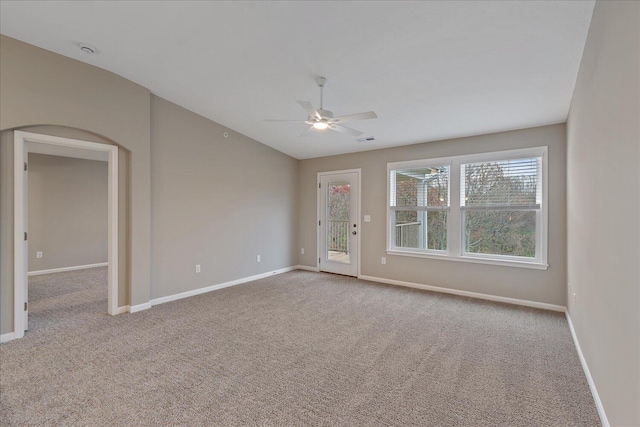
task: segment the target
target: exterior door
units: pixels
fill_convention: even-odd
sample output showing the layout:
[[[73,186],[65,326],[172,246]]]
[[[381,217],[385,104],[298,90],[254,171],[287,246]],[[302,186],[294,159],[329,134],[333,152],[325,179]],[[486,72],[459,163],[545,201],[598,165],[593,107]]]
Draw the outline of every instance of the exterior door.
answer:
[[[319,270],[322,271],[358,277],[358,270],[359,214],[359,172],[347,172],[343,173],[319,173],[320,208],[319,233],[320,250],[319,263]]]

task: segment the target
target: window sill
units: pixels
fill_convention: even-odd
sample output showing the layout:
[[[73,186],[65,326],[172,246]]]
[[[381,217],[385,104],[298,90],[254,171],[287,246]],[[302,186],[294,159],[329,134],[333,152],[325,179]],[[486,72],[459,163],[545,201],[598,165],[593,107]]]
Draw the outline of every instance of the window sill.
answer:
[[[388,250],[385,252],[389,255],[403,256],[451,261],[472,263],[493,265],[542,270],[547,270],[550,265],[541,263],[521,261],[486,258],[463,256],[452,256],[448,254],[443,254],[406,251],[392,250]]]

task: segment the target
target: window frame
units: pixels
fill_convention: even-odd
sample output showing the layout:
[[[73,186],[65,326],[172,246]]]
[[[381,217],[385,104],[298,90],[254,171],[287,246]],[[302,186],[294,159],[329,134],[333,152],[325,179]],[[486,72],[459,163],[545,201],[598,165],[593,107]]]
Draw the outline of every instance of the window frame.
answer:
[[[430,207],[416,205],[416,211],[421,212],[441,212],[443,211],[447,213],[447,238],[449,234],[449,220],[448,215],[451,209],[451,165],[449,160],[438,161],[442,159],[429,159],[427,164],[421,160],[417,161],[402,162],[405,166],[401,169],[411,169],[416,167],[423,168],[435,168],[444,166],[448,167],[449,174],[448,179],[449,183],[447,191],[448,203],[448,207]],[[392,244],[395,250],[395,223],[392,228],[390,224],[395,221],[395,212],[403,210],[411,211],[414,209],[392,209],[391,204],[391,196],[390,191],[392,178],[390,174],[391,170],[388,169],[387,177],[388,183],[387,199],[388,201],[388,220],[389,228],[387,234],[388,244]],[[411,248],[401,248],[402,251],[441,255],[447,252],[446,250]],[[427,221],[424,221],[425,225],[425,232],[428,233],[427,227]],[[411,166],[417,162],[422,162],[415,166]],[[427,240],[425,237],[421,240]]]
[[[548,266],[548,146],[543,146],[529,148],[497,151],[474,154],[415,160],[387,163],[386,254],[393,255],[437,259],[464,262],[508,266],[547,270]],[[465,228],[463,210],[460,203],[461,186],[461,165],[469,163],[502,161],[526,158],[537,157],[542,158],[541,165],[542,196],[540,209],[536,211],[536,254],[534,258],[505,255],[469,253],[465,251],[464,232]],[[445,251],[437,250],[395,247],[395,228],[393,221],[395,216],[391,204],[391,197],[392,171],[399,169],[442,166],[449,165],[449,206],[447,217],[447,247]]]

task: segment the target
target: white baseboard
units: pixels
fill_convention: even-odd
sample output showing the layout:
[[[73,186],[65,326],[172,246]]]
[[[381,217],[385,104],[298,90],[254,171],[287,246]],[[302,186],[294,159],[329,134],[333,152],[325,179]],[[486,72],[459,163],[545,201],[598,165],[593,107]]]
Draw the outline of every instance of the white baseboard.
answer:
[[[145,310],[150,309],[152,305],[151,302],[146,302],[148,303],[144,303],[136,305],[131,306],[127,306],[130,313],[134,313]]]
[[[15,336],[14,332],[9,332],[11,333],[8,333],[0,335],[0,344],[3,343],[13,340],[15,337]]]
[[[317,272],[320,270],[316,267],[311,267],[303,265],[297,265],[293,268],[300,270],[303,270],[315,272]]]
[[[28,272],[28,276],[32,276],[48,274],[62,272],[78,270],[94,268],[100,267],[104,267],[108,266],[108,261],[103,263],[99,263],[83,265],[67,267],[58,268],[43,270],[34,271]]]
[[[565,312],[565,307],[546,303],[511,298],[460,290],[453,289],[434,286],[402,281],[376,277],[360,275],[359,279],[382,283],[408,287],[462,296],[505,303],[530,307],[561,312]]]
[[[297,267],[288,267],[256,275],[235,280],[207,287],[184,292],[150,300],[150,305],[152,306],[189,297],[217,290],[236,285],[252,281],[295,270]]]
[[[574,343],[591,392],[594,399],[595,405],[603,427],[610,427],[606,414],[595,385],[586,361],[582,352],[570,315],[567,310],[565,313]]]

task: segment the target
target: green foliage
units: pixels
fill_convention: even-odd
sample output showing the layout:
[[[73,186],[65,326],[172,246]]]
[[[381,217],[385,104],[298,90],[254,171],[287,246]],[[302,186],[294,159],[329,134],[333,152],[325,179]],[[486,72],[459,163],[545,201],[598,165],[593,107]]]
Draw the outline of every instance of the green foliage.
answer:
[[[535,257],[535,235],[536,215],[535,211],[485,211],[466,211],[465,231],[466,235],[466,251],[472,253],[506,255],[528,257]]]

